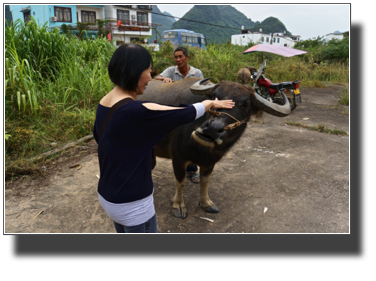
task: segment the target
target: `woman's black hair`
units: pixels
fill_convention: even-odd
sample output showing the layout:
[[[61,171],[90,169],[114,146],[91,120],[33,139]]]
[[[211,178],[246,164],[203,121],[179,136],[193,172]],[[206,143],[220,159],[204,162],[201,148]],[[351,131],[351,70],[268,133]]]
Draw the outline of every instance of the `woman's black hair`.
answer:
[[[114,53],[109,63],[108,68],[109,77],[114,84],[119,86],[125,90],[132,91],[136,91],[141,74],[153,64],[152,58],[148,50],[141,46],[136,44],[131,43],[129,44],[124,44],[118,47]]]

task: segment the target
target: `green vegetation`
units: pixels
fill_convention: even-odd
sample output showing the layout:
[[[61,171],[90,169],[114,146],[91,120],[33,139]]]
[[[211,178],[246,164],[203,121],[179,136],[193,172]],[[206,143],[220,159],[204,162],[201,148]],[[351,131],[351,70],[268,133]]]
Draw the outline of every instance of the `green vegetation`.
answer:
[[[33,18],[26,26],[22,20],[15,21],[13,26],[6,25],[5,30],[5,126],[7,134],[12,136],[5,142],[6,156],[6,162],[20,161],[50,150],[53,142],[60,145],[92,133],[96,107],[102,96],[112,89],[112,84],[108,77],[107,65],[115,48],[107,39],[85,40],[79,40],[74,37],[69,37],[55,29],[50,30],[46,25],[38,26]]]
[[[343,63],[348,63],[349,55],[349,37],[346,32],[344,38],[341,40],[333,39],[328,42],[324,43],[324,37],[319,37],[314,40],[307,40],[301,41],[295,44],[294,48],[303,50],[308,51],[309,55],[304,55],[306,63],[311,60],[315,63],[330,61],[342,62]]]
[[[339,97],[340,99],[340,103],[343,105],[349,105],[349,85],[347,84],[346,83],[342,89],[341,88],[341,93]]]
[[[108,76],[107,65],[116,48],[105,38],[91,40],[87,39],[81,40],[54,29],[50,30],[46,25],[38,25],[33,18],[26,26],[22,21],[16,21],[13,26],[5,25],[5,127],[6,175],[25,173],[24,169],[33,170],[32,163],[26,160],[42,153],[88,135],[92,133],[97,105],[101,98],[111,90],[113,86]],[[309,58],[310,54],[288,58],[284,58],[273,54],[263,53],[263,59],[267,59],[266,76],[274,82],[301,80],[301,87],[322,86],[323,82],[328,82],[346,85],[349,83],[349,69],[348,60],[340,61],[336,59],[319,61],[317,65]],[[198,48],[189,48],[190,56],[189,64],[201,69],[205,77],[212,77],[212,81],[216,83],[223,80],[237,81],[236,74],[240,68],[248,66],[259,67],[262,62],[262,56],[258,53],[243,55],[245,47],[227,44],[209,44],[206,51]],[[167,67],[175,64],[173,56],[173,47],[168,43],[162,45],[159,52],[151,52],[154,64],[153,70],[156,74],[162,72]],[[325,50],[325,46],[316,46]]]
[[[348,133],[347,132],[343,130],[333,129],[329,129],[326,125],[322,124],[318,124],[313,126],[311,126],[297,122],[287,121],[289,122],[285,122],[285,124],[292,126],[307,128],[309,130],[325,133],[329,134],[340,135],[348,135]]]

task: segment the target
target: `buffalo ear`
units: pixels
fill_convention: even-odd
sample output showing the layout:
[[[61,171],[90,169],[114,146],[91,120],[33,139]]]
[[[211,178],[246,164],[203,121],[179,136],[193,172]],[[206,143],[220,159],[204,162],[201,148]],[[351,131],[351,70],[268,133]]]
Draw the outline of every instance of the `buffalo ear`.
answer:
[[[212,78],[207,78],[198,81],[191,86],[190,89],[193,94],[200,95],[212,95],[214,87],[217,85],[207,81]]]

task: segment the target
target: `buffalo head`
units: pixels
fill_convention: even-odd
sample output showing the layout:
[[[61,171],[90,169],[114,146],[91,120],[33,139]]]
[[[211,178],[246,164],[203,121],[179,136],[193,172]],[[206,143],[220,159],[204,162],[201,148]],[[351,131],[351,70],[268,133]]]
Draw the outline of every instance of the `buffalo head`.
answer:
[[[198,95],[204,95],[208,96],[212,99],[218,98],[219,100],[228,99],[232,99],[235,103],[235,107],[231,109],[211,110],[209,112],[212,116],[193,131],[192,136],[196,142],[206,147],[211,148],[217,147],[227,149],[222,146],[231,146],[240,136],[243,132],[246,126],[246,122],[250,119],[250,116],[256,114],[260,109],[270,114],[281,117],[287,116],[290,112],[290,103],[284,94],[285,105],[279,105],[269,101],[256,94],[255,90],[248,85],[243,85],[235,82],[225,81],[215,84],[208,81],[211,78],[207,78],[194,83],[190,88],[192,93]]]

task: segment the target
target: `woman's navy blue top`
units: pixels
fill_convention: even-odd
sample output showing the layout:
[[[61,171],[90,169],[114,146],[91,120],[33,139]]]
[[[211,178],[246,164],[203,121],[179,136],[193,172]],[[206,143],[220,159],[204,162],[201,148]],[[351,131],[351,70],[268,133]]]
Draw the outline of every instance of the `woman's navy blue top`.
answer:
[[[152,159],[152,147],[164,136],[178,126],[191,122],[196,119],[196,110],[194,106],[188,105],[182,109],[168,110],[150,110],[142,105],[146,101],[139,101],[135,100],[128,103],[122,106],[115,111],[111,117],[99,141],[99,132],[111,108],[98,104],[93,134],[98,145],[98,154],[100,170],[100,177],[98,187],[99,194],[106,200],[113,203],[126,203],[131,202],[145,198],[153,193],[153,187],[151,171]]]

